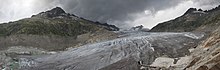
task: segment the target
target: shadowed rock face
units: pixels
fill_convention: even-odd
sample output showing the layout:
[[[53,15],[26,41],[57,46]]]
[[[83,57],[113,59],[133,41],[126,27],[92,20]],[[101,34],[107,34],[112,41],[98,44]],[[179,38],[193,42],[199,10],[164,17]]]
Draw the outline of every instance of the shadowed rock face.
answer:
[[[46,11],[51,14],[49,15],[58,16],[63,14],[67,14],[66,13],[62,8],[58,7],[55,7],[57,8],[53,8],[52,10]]]
[[[54,8],[48,11],[40,13],[40,14],[32,16],[33,17],[37,17],[35,16],[42,17],[47,17],[51,18],[60,16],[64,16],[64,15],[68,16],[69,15],[70,17],[70,14],[66,15],[68,14],[61,8],[59,7],[55,7],[57,8]]]
[[[32,65],[32,67],[27,69],[38,70],[60,70],[64,69],[71,70],[99,70],[97,69],[106,70],[139,70],[142,66],[146,65],[146,66],[151,64],[157,57],[162,56],[173,58],[189,55],[189,53],[188,49],[193,48],[192,46],[197,44],[198,40],[203,36],[199,34],[187,33],[151,33],[141,32],[143,33],[138,32],[134,34],[129,32],[124,34],[122,34],[127,36],[121,38],[99,43],[85,45],[78,48],[71,49],[67,51],[57,54],[40,58],[35,59],[36,64]]]

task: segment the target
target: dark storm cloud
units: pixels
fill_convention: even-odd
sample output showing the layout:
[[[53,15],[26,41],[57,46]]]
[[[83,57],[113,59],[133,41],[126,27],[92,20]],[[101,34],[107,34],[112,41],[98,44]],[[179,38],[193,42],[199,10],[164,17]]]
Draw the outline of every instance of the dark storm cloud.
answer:
[[[140,13],[144,13],[145,10],[150,10],[155,11],[162,10],[168,8],[169,8],[176,5],[182,1],[180,0],[63,0],[61,1],[60,2],[61,6],[66,10],[71,13],[73,13],[82,17],[84,17],[93,20],[97,20],[103,22],[105,22],[111,20],[118,20],[122,21],[127,20],[133,20],[133,17],[129,16],[132,14]]]
[[[131,22],[134,21],[140,18],[140,16],[145,17],[150,15],[154,15],[158,14],[158,11],[167,11],[167,9],[173,8],[187,1],[191,1],[196,3],[201,6],[206,5],[208,5],[219,4],[219,0],[0,0],[0,11],[2,14],[0,13],[0,22],[5,22],[13,20],[16,20],[24,18],[29,17],[40,12],[48,10],[57,6],[59,6],[69,13],[74,14],[81,17],[89,19],[94,21],[107,22],[110,24],[114,24],[118,26],[119,27],[123,27],[132,26],[135,24]],[[143,23],[146,21],[141,22],[146,25],[149,24],[156,24],[158,23]],[[145,14],[145,10],[148,10],[148,15]],[[160,20],[154,20],[155,22],[162,21]],[[163,15],[158,17],[160,17],[162,20]],[[170,19],[172,18],[168,18],[166,19]],[[164,20],[166,17],[163,18]]]

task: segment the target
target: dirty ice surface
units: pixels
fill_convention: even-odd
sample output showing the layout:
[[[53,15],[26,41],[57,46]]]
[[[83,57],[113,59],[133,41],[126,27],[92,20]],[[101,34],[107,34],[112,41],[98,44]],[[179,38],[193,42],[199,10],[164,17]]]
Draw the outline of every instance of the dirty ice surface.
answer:
[[[105,70],[105,68],[112,66],[115,64],[118,66],[125,67],[131,67],[138,66],[138,62],[140,62],[141,61],[143,65],[148,65],[152,64],[154,60],[158,57],[162,56],[166,56],[172,58],[185,56],[189,54],[189,50],[188,49],[192,48],[191,46],[196,44],[198,40],[202,38],[203,34],[184,32],[186,33],[158,33],[140,32],[136,31],[132,32],[127,31],[129,32],[116,32],[120,34],[117,39],[112,40],[98,43],[90,44],[85,45],[80,47],[71,49],[67,51],[52,55],[38,58],[33,61],[37,63],[31,67],[30,68],[30,69],[43,70],[61,70],[59,69],[66,70],[96,70],[101,69]],[[127,63],[123,61],[127,59],[130,59],[134,61],[133,64],[125,64]]]

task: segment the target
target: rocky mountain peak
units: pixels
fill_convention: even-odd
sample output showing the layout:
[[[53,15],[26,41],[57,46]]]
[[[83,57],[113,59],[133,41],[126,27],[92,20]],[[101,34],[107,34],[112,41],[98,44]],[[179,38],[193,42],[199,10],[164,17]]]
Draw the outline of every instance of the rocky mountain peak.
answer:
[[[197,9],[195,8],[189,8],[184,15],[192,13],[195,11],[197,11]]]
[[[52,9],[45,12],[42,12],[36,15],[31,16],[33,17],[37,17],[35,16],[40,17],[45,17],[50,18],[62,16],[67,16],[68,14],[60,7],[56,7]]]
[[[55,15],[65,14],[66,13],[61,7],[57,7],[55,8],[54,8],[48,11],[46,11]]]

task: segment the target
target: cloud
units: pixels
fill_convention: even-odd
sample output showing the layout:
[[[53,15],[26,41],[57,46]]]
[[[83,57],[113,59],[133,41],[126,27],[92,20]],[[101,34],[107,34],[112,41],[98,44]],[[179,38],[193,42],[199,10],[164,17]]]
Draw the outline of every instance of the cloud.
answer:
[[[184,12],[191,7],[195,7],[192,5],[195,4],[191,1],[187,1],[183,2],[179,4],[176,6],[163,10],[157,11],[155,14],[147,16],[143,14],[141,14],[142,16],[137,17],[135,21],[131,21],[130,23],[137,25],[143,25],[148,28],[151,28],[159,23],[161,23],[172,19],[176,19],[175,18],[180,16],[184,14],[182,13],[186,13]]]
[[[197,3],[201,6],[208,5],[218,5],[220,2],[220,0],[193,0],[193,2]]]
[[[133,21],[135,20],[134,17],[137,16],[133,14],[142,13],[146,10],[150,10],[152,12],[161,10],[169,8],[176,5],[182,1],[180,0],[137,0],[139,1],[135,0],[77,0],[67,1],[63,2],[64,0],[61,2],[62,7],[67,10],[67,12],[73,13],[77,15],[91,20],[103,22],[107,22],[110,23],[115,24],[122,27],[127,27],[121,25],[127,25],[130,23],[123,22],[128,20]],[[72,4],[73,3],[75,4]]]
[[[142,24],[150,28],[157,24],[159,22],[172,19],[184,13],[187,8],[192,7],[194,7],[194,3],[195,4],[199,7],[208,9],[211,5],[215,4],[215,5],[219,4],[219,0],[0,0],[0,13],[1,11],[4,16],[0,16],[0,22],[4,22],[13,20],[17,20],[23,18],[29,17],[34,14],[36,14],[40,12],[48,10],[56,6],[60,6],[60,7],[64,8],[64,10],[68,12],[79,16],[85,18],[95,21],[106,22],[110,24],[114,24],[122,28],[130,27],[136,25]],[[193,6],[187,5],[187,2],[192,2]]]
[[[1,14],[5,15],[3,16],[1,16],[0,19],[1,19],[0,22],[5,22],[12,21],[20,19],[29,17],[34,14],[36,14],[43,11],[53,7],[55,6],[55,4],[53,0],[40,0],[42,1],[38,0],[0,0],[1,4],[0,2],[0,10]]]
[[[158,24],[159,23],[160,23],[174,19],[184,14],[188,9],[193,7],[194,8],[200,8],[204,10],[208,10],[217,6],[220,4],[219,1],[220,0],[187,0],[185,1],[180,3],[176,6],[171,7],[163,10],[155,11],[157,12],[151,15],[147,14],[146,15],[144,14],[140,14],[140,13],[138,14],[142,16],[136,17],[137,18],[133,21],[128,22],[134,25],[134,26],[137,25],[143,25],[148,28],[152,28]],[[149,16],[146,16],[147,15]]]

